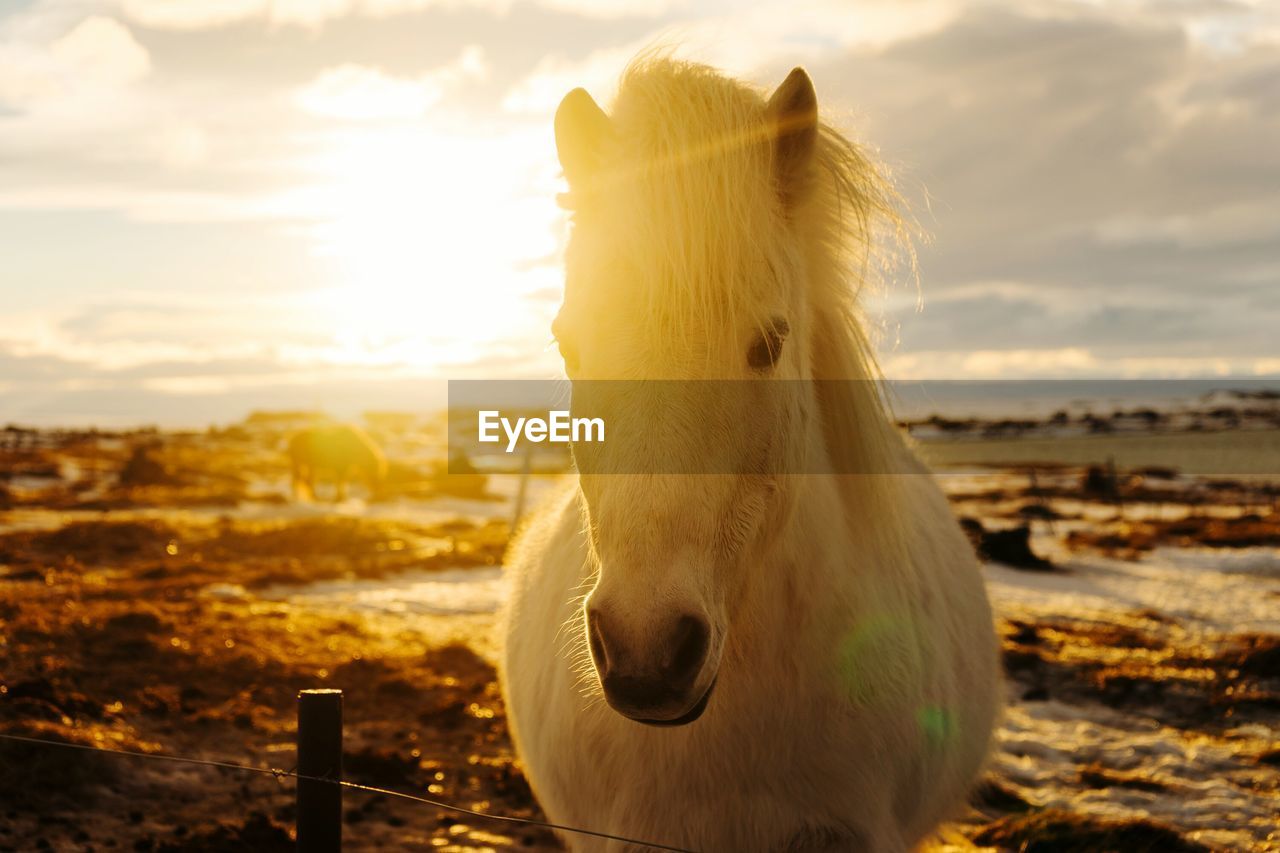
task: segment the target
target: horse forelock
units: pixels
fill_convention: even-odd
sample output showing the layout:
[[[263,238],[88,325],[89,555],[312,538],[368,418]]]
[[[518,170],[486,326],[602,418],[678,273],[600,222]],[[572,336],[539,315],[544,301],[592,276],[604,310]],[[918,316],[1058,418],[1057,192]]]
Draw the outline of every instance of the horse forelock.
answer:
[[[579,221],[598,220],[611,262],[627,269],[622,287],[637,289],[632,302],[668,341],[695,330],[747,323],[764,329],[778,301],[779,280],[763,267],[778,269],[799,261],[814,318],[814,379],[879,380],[858,296],[879,287],[896,260],[905,259],[914,275],[914,258],[897,196],[886,173],[869,152],[826,123],[820,126],[810,190],[790,209],[780,202],[772,171],[772,143],[764,93],[705,66],[650,52],[639,55],[624,73],[609,112],[613,130],[601,175],[561,201]],[[828,413],[828,419],[863,430],[887,420],[879,391],[864,389],[843,402],[827,401],[848,410]]]

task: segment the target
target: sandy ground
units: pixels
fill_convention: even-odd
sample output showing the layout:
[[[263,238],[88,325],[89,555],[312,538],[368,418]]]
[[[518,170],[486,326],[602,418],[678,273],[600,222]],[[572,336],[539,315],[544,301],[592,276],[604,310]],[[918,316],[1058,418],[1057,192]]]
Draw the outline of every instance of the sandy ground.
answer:
[[[294,696],[301,687],[333,686],[346,690],[346,777],[495,814],[538,818],[539,812],[511,749],[494,675],[494,611],[507,592],[501,566],[516,481],[493,477],[488,496],[442,494],[439,481],[402,472],[403,489],[383,502],[297,505],[283,501],[280,463],[262,436],[108,437],[10,452],[0,508],[0,732],[113,749],[192,756],[287,769],[293,766]],[[1280,517],[1270,485],[1161,473],[1127,474],[1099,488],[1098,472],[1049,465],[1040,469],[951,469],[941,478],[959,514],[972,520],[1003,637],[1009,703],[990,768],[967,812],[943,830],[933,847],[1044,850],[1280,849]],[[286,779],[0,741],[0,850],[292,850],[293,787]],[[553,834],[376,795],[345,795],[347,849],[558,849]],[[118,476],[142,441],[159,441],[163,472],[131,485]]]

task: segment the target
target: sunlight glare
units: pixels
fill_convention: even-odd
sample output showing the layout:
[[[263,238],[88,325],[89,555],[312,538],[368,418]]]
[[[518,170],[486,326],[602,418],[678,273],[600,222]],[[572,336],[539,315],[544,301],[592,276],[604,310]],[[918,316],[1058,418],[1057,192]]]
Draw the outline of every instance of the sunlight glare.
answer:
[[[336,359],[346,363],[396,363],[430,368],[477,358],[498,342],[529,331],[547,312],[545,293],[559,282],[554,270],[562,215],[554,204],[554,159],[548,145],[527,133],[474,136],[447,135],[415,126],[335,134],[310,165],[326,182],[315,200],[323,213],[314,230],[318,251],[337,265],[341,285],[316,296],[335,329]]]

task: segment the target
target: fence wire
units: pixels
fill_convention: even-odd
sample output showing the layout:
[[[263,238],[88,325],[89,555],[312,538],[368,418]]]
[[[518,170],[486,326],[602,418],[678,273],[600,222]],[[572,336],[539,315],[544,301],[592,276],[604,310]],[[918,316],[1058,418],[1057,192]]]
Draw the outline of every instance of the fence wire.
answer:
[[[0,740],[149,760],[211,767],[273,776],[278,779],[290,778],[338,785],[343,788],[386,796],[432,806],[456,813],[482,819],[511,824],[538,827],[635,845],[651,849],[681,853],[697,853],[688,849],[592,830],[533,819],[483,812],[446,802],[397,791],[337,779],[299,774],[294,770],[258,767],[231,762],[165,754],[113,749],[46,739],[0,733]]]

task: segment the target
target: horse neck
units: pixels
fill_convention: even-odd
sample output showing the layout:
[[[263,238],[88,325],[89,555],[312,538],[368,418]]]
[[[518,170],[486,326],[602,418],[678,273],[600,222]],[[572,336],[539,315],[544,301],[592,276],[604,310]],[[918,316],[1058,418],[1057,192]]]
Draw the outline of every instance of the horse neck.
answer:
[[[796,636],[811,628],[818,637],[829,635],[831,620],[847,620],[857,609],[875,607],[875,599],[884,589],[883,572],[906,561],[904,477],[915,472],[911,455],[893,425],[881,417],[861,417],[861,433],[839,462],[828,457],[831,427],[856,429],[846,418],[811,417],[807,442],[822,458],[810,460],[810,470],[860,470],[880,472],[860,474],[800,474],[784,478],[779,509],[747,559],[748,580],[736,624],[748,633],[746,645],[766,654],[768,649],[793,648]],[[869,382],[847,383],[847,392],[857,394],[874,392]],[[863,469],[840,467],[851,465],[874,466]]]
[[[749,575],[735,619],[735,632],[746,632],[745,644],[758,650],[791,648],[787,655],[795,655],[795,639],[811,627],[820,632],[832,613],[846,612],[865,597],[864,587],[883,560],[873,539],[860,537],[862,524],[851,524],[846,499],[860,487],[842,482],[851,478],[828,475],[804,475],[791,478],[786,508],[780,511],[776,524],[750,553],[743,569]]]

